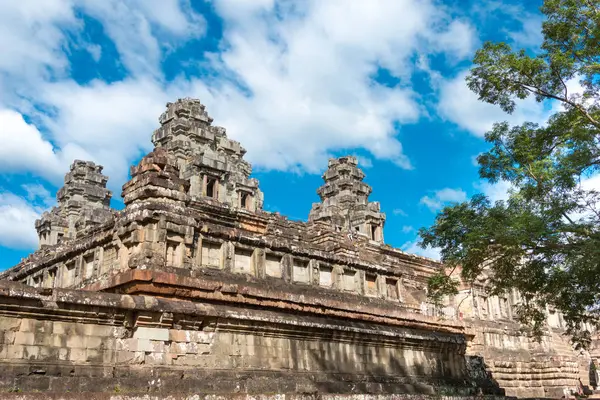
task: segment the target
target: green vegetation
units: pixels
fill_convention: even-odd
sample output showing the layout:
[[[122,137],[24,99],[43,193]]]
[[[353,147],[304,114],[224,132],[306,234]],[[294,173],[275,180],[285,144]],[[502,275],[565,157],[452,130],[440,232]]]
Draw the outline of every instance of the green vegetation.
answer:
[[[600,166],[600,0],[546,0],[541,9],[545,17],[542,29],[543,42],[536,54],[523,50],[515,50],[505,43],[485,43],[474,57],[474,65],[467,78],[467,85],[481,100],[498,106],[510,114],[519,106],[516,100],[532,96],[539,102],[544,102],[555,111],[546,124],[525,123],[519,126],[511,126],[505,122],[499,122],[485,135],[492,148],[478,157],[481,177],[493,183],[506,180],[512,187],[509,199],[492,204],[484,195],[476,195],[470,201],[447,207],[438,215],[433,227],[421,229],[422,246],[440,247],[442,260],[451,268],[461,265],[461,279],[471,283],[484,272],[484,266],[489,271],[491,292],[497,294],[516,288],[523,295],[523,303],[517,311],[521,322],[529,324],[539,336],[543,327],[545,305],[551,305],[563,313],[570,332],[578,343],[585,345],[589,342],[589,334],[581,329],[583,322],[595,322],[600,314],[600,193],[592,189],[590,178],[597,174]],[[442,271],[430,280],[430,292],[433,301],[439,301],[443,295],[455,293],[457,281]]]

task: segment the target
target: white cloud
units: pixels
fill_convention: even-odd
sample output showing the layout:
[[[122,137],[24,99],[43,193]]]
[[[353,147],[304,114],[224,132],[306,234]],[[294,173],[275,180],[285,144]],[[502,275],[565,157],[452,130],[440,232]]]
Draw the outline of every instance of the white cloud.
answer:
[[[409,233],[415,230],[414,226],[406,225],[402,227],[402,232],[405,233]]]
[[[552,114],[559,111],[564,111],[563,103],[553,100],[549,103],[538,103],[534,97],[530,96],[523,100],[516,99],[516,108],[512,114],[505,113],[499,106],[480,101],[475,93],[468,88],[465,79],[469,71],[463,71],[452,79],[439,81],[439,91],[438,112],[441,117],[456,124],[476,136],[483,137],[485,133],[491,130],[494,123],[506,121],[513,125],[518,125],[528,121],[544,125]],[[582,101],[581,96],[584,90],[578,79],[580,78],[576,77],[566,81],[567,95],[572,101],[583,103],[587,106],[591,105],[591,100]]]
[[[510,193],[510,191],[513,187],[509,182],[503,181],[493,184],[486,181],[482,181],[475,184],[475,188],[488,197],[492,203],[502,200],[508,200]]]
[[[527,10],[526,2],[519,3],[491,0],[475,3],[473,10],[474,14],[473,18],[478,18],[481,25],[502,21],[504,26],[500,30],[511,39],[513,45],[517,48],[538,48],[542,43],[543,38],[542,31],[542,24],[543,18],[541,13],[533,13]]]
[[[570,220],[579,221],[584,221],[597,223],[600,215],[600,174],[596,174],[586,177],[580,181],[579,188],[581,190],[584,197],[579,200],[580,209],[569,214]]]
[[[460,189],[445,188],[440,190],[435,191],[432,196],[423,196],[420,200],[420,204],[427,206],[433,213],[443,208],[446,204],[451,203],[456,203],[465,201],[467,197],[466,193]]]
[[[0,246],[19,249],[32,249],[36,247],[38,243],[37,235],[34,226],[35,220],[40,217],[41,211],[39,208],[33,206],[28,202],[22,198],[10,192],[0,192]]]
[[[393,209],[393,211],[392,211],[394,215],[406,217],[408,214],[406,212],[399,208],[395,208],[397,209]]]
[[[26,196],[27,200],[31,203],[40,203],[47,207],[53,206],[56,202],[55,198],[52,195],[44,186],[38,183],[33,184],[24,184],[20,187],[26,192]]]
[[[195,13],[186,1],[172,0],[105,0],[101,1],[91,0],[81,0],[77,5],[86,13],[93,16],[101,21],[105,31],[115,44],[121,56],[121,61],[129,71],[138,74],[148,74],[160,76],[160,63],[162,56],[162,51],[169,46],[175,46],[179,40],[200,36],[205,32],[206,23],[203,17]]]
[[[501,110],[499,106],[480,101],[475,93],[467,87],[465,79],[468,71],[464,71],[452,79],[443,81],[440,86],[440,93],[438,107],[438,112],[441,117],[454,123],[476,136],[483,137],[492,127],[495,122],[507,121],[513,125],[521,124],[527,121],[541,123],[547,120],[551,113],[544,109],[544,105],[535,101],[531,96],[524,100],[517,100],[517,106],[513,114],[508,114]]]
[[[541,15],[529,13],[517,12],[513,15],[518,19],[522,26],[522,30],[518,31],[512,31],[508,32],[510,38],[520,47],[530,48],[539,46],[543,43],[542,24],[543,20]]]
[[[65,55],[59,45],[65,37],[61,29],[67,25],[77,23],[69,0],[25,1],[3,2],[0,6],[0,46],[3,54],[0,58],[0,71],[6,71],[20,75],[27,74],[43,75],[42,66],[60,68],[65,67],[67,63]]]
[[[418,244],[419,239],[413,239],[415,240],[405,242],[401,247],[403,251],[410,254],[414,254],[432,259],[439,261],[441,257],[440,256],[440,249],[434,248],[429,247],[425,249],[421,248]]]
[[[440,53],[465,56],[476,42],[473,29],[464,21],[454,21],[431,0],[417,2],[413,0],[358,2],[349,8],[344,1],[316,1],[293,5],[268,1],[257,2],[222,0],[214,4],[224,18],[224,36],[221,53],[212,55],[210,65],[215,73],[212,78],[201,81],[194,78],[164,83],[158,66],[167,47],[204,33],[205,19],[190,11],[189,3],[178,1],[83,1],[78,4],[79,9],[97,19],[116,45],[122,63],[133,76],[122,82],[106,83],[98,80],[82,86],[67,79],[46,80],[41,72],[50,68],[59,78],[68,72],[67,60],[62,51],[68,41],[61,29],[82,30],[83,24],[73,14],[74,2],[54,0],[52,11],[45,16],[35,14],[32,23],[48,32],[46,41],[28,35],[29,30],[15,26],[15,36],[22,38],[22,46],[0,54],[1,60],[13,59],[13,69],[0,68],[0,74],[11,77],[0,84],[3,93],[12,93],[0,101],[26,115],[35,114],[35,124],[48,136],[43,138],[45,148],[52,143],[54,155],[47,153],[36,161],[35,169],[48,160],[59,166],[60,172],[50,171],[61,178],[72,158],[89,158],[106,166],[114,188],[124,182],[128,164],[142,152],[150,148],[149,137],[166,102],[185,95],[198,97],[206,104],[216,123],[227,128],[230,136],[240,141],[248,150],[248,157],[258,168],[319,172],[333,150],[364,148],[377,158],[390,160],[403,168],[411,169],[412,165],[396,135],[397,124],[415,123],[425,111],[418,105],[419,95],[412,90],[410,79],[415,54],[426,56]],[[395,88],[373,82],[377,68],[385,68],[402,81]],[[40,45],[49,55],[33,59],[12,56],[29,53]],[[85,47],[97,60],[103,53],[94,43]],[[0,4],[0,16],[6,10],[15,12],[11,1]],[[9,85],[16,76],[23,82],[18,91]],[[35,67],[35,73],[21,75],[24,65]]]
[[[249,158],[265,168],[286,169],[300,167],[311,172],[318,171],[328,157],[328,151],[344,148],[364,148],[377,158],[391,160],[403,168],[413,168],[396,136],[395,123],[413,123],[424,113],[418,105],[418,94],[413,92],[408,78],[412,72],[414,53],[429,54],[442,52],[463,54],[473,40],[467,37],[465,26],[446,21],[447,16],[429,1],[420,2],[404,1],[355,2],[351,8],[345,2],[335,1],[303,3],[303,8],[283,13],[273,12],[269,1],[261,5],[253,12],[239,12],[227,2],[217,2],[218,10],[223,10],[228,28],[225,32],[226,50],[216,58],[219,62],[213,66],[219,71],[229,71],[235,82],[223,82],[206,99],[217,121],[228,128],[229,133],[247,146]],[[402,80],[401,84],[393,88],[375,83],[371,78],[380,66]],[[443,36],[445,45],[443,49],[438,45]],[[248,91],[240,90],[238,83]]]
[[[102,54],[102,48],[100,45],[94,44],[88,44],[85,48],[90,54],[94,60],[94,61],[98,62],[101,58]]]
[[[0,141],[2,144],[0,147],[0,171],[4,173],[25,171],[35,173],[48,179],[55,179],[62,171],[64,166],[61,162],[61,155],[53,148],[52,144],[45,139],[36,127],[26,122],[21,114],[15,111],[6,109],[0,109]]]
[[[152,146],[150,139],[153,131],[158,127],[158,117],[164,111],[166,102],[172,97],[182,96],[180,92],[169,95],[161,86],[151,79],[130,79],[109,84],[96,80],[85,86],[81,86],[71,81],[65,81],[44,85],[39,95],[41,99],[55,108],[55,112],[52,117],[42,114],[38,116],[49,131],[52,140],[64,153],[60,175],[61,179],[74,158],[90,160],[105,166],[105,172],[110,177],[109,185],[118,191],[127,178],[128,169],[133,159],[150,150]],[[177,91],[177,86],[171,86],[169,90]]]
[[[449,25],[447,30],[435,38],[434,39],[439,49],[451,48],[455,51],[447,55],[458,61],[470,56],[475,48],[479,45],[474,27],[468,21],[452,20]]]
[[[358,162],[358,166],[363,169],[368,169],[373,167],[373,164],[371,159],[370,158],[358,155],[353,155],[357,158]]]

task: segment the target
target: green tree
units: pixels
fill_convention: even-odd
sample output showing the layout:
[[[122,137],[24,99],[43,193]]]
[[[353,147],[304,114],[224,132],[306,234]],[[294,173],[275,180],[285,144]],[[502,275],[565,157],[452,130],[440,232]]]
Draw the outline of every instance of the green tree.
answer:
[[[483,274],[489,274],[490,292],[497,294],[516,288],[524,298],[517,312],[521,322],[528,323],[539,336],[543,327],[545,304],[551,305],[563,313],[569,330],[577,342],[585,345],[589,340],[587,333],[581,329],[583,321],[594,323],[600,316],[600,193],[582,184],[596,174],[600,166],[600,0],[546,0],[541,8],[545,18],[542,26],[543,42],[537,54],[522,50],[514,50],[506,43],[486,43],[475,54],[474,65],[466,79],[468,87],[478,95],[480,100],[497,105],[510,114],[519,106],[515,101],[531,96],[556,111],[545,124],[525,123],[519,126],[511,126],[506,122],[497,122],[485,137],[492,149],[478,157],[481,177],[493,183],[506,180],[512,188],[508,200],[492,203],[483,195],[476,195],[467,202],[447,207],[437,216],[434,225],[420,230],[421,245],[441,248],[441,260],[450,268],[461,266],[461,278],[467,282],[472,282]],[[430,280],[430,296],[437,301],[444,295],[456,292],[456,282],[447,271],[441,271]],[[573,81],[580,84],[580,91],[571,91]]]

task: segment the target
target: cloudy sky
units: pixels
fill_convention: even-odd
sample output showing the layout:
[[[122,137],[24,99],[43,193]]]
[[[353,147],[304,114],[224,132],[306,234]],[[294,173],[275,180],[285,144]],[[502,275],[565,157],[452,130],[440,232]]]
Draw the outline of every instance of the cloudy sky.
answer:
[[[128,178],[128,168],[151,149],[150,137],[167,102],[186,96],[200,98],[217,124],[226,127],[229,136],[243,143],[265,195],[265,209],[306,220],[329,157],[356,154],[374,190],[371,198],[380,202],[388,217],[385,229],[386,242],[409,251],[436,257],[435,251],[416,248],[416,229],[432,224],[436,212],[448,202],[461,201],[480,191],[499,199],[506,189],[479,181],[473,158],[488,147],[482,138],[494,121],[543,121],[548,111],[533,101],[524,101],[513,115],[506,115],[496,107],[480,103],[463,83],[475,50],[486,40],[503,40],[522,48],[534,49],[540,42],[540,1],[414,0],[316,0],[310,1],[238,0],[23,0],[0,2],[0,270],[8,268],[37,247],[34,219],[55,203],[54,197],[73,158],[92,160],[105,166],[115,208],[121,208],[121,186]]]

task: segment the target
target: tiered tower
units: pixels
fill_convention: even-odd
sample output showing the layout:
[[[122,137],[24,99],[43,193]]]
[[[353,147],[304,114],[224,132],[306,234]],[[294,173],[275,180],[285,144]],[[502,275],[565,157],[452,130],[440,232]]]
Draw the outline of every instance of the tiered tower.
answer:
[[[323,176],[325,183],[317,191],[321,199],[321,203],[314,203],[309,214],[309,221],[323,221],[334,225],[337,231],[343,231],[365,236],[374,241],[383,243],[383,228],[385,221],[385,214],[380,211],[380,206],[378,202],[369,202],[368,198],[373,188],[363,181],[365,174],[358,166],[357,157],[347,156],[336,159],[330,159],[327,170]]]
[[[42,215],[42,216],[35,224],[39,239],[39,245],[55,245],[66,239],[74,239],[78,233],[89,227],[104,223],[111,219],[113,214],[110,208],[110,201],[113,193],[106,188],[108,177],[102,174],[103,167],[92,162],[88,161],[75,160],[71,166],[69,171],[65,176],[64,185],[57,193],[58,205]]]
[[[167,109],[160,118],[161,127],[156,130],[152,137],[153,144],[158,148],[163,148],[176,157],[181,178],[190,181],[190,194],[192,198],[197,197],[211,198],[235,208],[251,211],[262,210],[263,194],[259,189],[257,180],[249,177],[252,171],[251,164],[242,159],[246,151],[237,141],[227,138],[225,128],[210,125],[213,120],[205,110],[205,106],[195,99],[186,98],[167,104]]]

